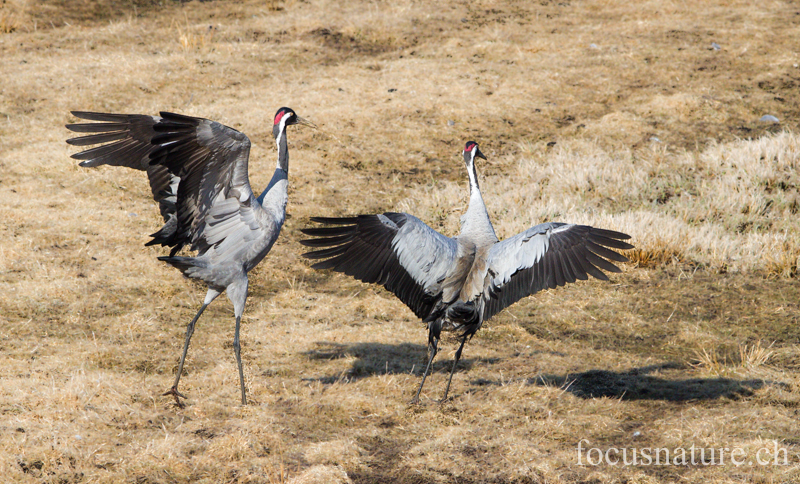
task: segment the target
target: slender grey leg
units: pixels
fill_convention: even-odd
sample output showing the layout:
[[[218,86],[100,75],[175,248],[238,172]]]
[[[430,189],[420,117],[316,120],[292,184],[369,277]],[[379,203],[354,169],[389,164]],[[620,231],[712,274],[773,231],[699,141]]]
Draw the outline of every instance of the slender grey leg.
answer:
[[[240,344],[239,340],[240,326],[241,317],[237,315],[235,326],[235,334],[233,344],[236,359],[238,367],[240,381],[241,395],[241,399],[242,405],[247,405],[246,396],[242,362],[240,352]]]
[[[455,355],[455,357],[444,395],[441,401],[442,402],[446,401],[451,383],[454,372],[457,364],[460,359],[462,352],[464,346],[467,338],[466,334],[462,339],[461,343]]]
[[[175,397],[177,405],[182,407],[183,405],[178,398],[187,398],[178,391],[178,386],[182,373],[190,342],[196,323],[208,305],[208,303],[204,303],[196,315],[192,320],[187,327],[183,351],[173,386],[163,395],[171,395]]]
[[[247,297],[248,287],[248,280],[246,276],[243,276],[227,286],[227,294],[234,306],[234,315],[236,319],[235,326],[235,332],[233,344],[236,359],[237,363],[240,381],[241,399],[242,405],[246,405],[246,394],[241,356],[240,339],[240,331],[241,317],[244,310]]]
[[[419,397],[432,364],[432,362],[438,351],[438,338],[432,338],[429,343],[429,350],[430,356],[424,372],[423,377],[418,390],[415,396],[410,403],[413,404],[419,404]]]

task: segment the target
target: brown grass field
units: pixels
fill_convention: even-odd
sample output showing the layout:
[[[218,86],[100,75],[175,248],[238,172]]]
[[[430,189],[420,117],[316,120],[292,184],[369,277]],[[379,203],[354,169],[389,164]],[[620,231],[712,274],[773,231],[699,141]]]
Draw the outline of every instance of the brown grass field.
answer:
[[[143,0],[3,0],[0,4],[0,469],[2,482],[525,483],[800,482],[800,133],[800,3],[792,1],[443,0],[439,2],[298,0],[190,2]],[[630,233],[636,248],[611,282],[588,281],[529,297],[490,320],[467,346],[448,403],[438,404],[456,346],[447,338],[418,406],[409,406],[425,361],[426,328],[406,307],[384,289],[309,268],[299,241],[310,216],[408,210],[447,235],[455,235],[469,195],[460,151],[467,139],[476,139],[490,160],[479,165],[483,193],[501,239],[542,221],[579,222]],[[162,224],[143,174],[119,168],[79,169],[65,140],[71,109],[155,114],[162,109],[214,119],[247,133],[253,143],[249,174],[259,192],[272,174],[276,154],[271,134],[271,117],[280,106],[290,106],[321,129],[292,128],[289,218],[271,254],[252,273],[241,343],[251,404],[241,407],[232,348],[233,310],[227,298],[217,299],[199,322],[181,384],[189,398],[184,409],[162,394],[172,384],[185,329],[206,291],[155,259],[166,251],[143,245]],[[684,465],[589,465],[577,446],[601,449],[728,448],[725,459]],[[786,460],[759,465],[754,457],[777,446]],[[730,461],[733,448],[746,457],[743,466]],[[777,116],[779,123],[759,121],[766,114]]]

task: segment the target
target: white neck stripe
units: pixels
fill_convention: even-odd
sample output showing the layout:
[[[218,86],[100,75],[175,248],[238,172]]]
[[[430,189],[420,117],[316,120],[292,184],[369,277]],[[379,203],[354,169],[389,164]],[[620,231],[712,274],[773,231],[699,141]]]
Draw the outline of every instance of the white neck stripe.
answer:
[[[477,176],[474,163],[475,155],[477,147],[470,152],[470,160],[467,166],[470,183],[471,188],[478,189]]]

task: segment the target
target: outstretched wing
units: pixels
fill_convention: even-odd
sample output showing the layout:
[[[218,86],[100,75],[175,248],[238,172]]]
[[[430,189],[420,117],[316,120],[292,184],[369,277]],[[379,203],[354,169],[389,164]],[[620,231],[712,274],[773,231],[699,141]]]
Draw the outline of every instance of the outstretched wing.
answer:
[[[70,140],[71,144],[84,145],[100,143],[108,143],[72,156],[84,160],[81,166],[96,166],[102,164],[124,166],[167,174],[178,179],[174,205],[175,216],[157,233],[149,244],[159,244],[172,247],[171,256],[187,243],[202,254],[212,246],[220,246],[229,235],[237,233],[239,228],[248,233],[259,229],[251,208],[253,196],[249,183],[247,168],[249,155],[250,141],[243,133],[216,122],[205,119],[164,112],[157,116],[110,114],[75,112],[76,117],[104,122],[68,125],[70,130],[95,134]],[[234,210],[231,199],[235,200],[242,210]],[[215,204],[220,204],[219,209],[211,211]]]
[[[170,172],[181,178],[177,195],[177,228],[171,239],[162,243],[174,247],[188,243],[202,254],[211,246],[221,244],[224,239],[207,240],[206,231],[213,219],[213,224],[230,224],[225,234],[235,233],[239,227],[249,231],[251,225],[241,221],[240,214],[233,210],[224,211],[227,215],[218,219],[222,212],[211,215],[211,209],[214,204],[226,202],[229,198],[237,200],[240,208],[250,211],[253,196],[248,177],[248,165],[250,141],[243,133],[216,122],[205,119],[161,112],[162,120],[153,127],[157,134],[150,142],[158,146],[150,155],[150,163],[166,166]]]
[[[387,212],[383,214],[368,215],[346,218],[331,218],[313,217],[312,221],[332,226],[302,229],[302,233],[316,238],[301,240],[302,244],[311,247],[324,248],[303,254],[306,258],[324,260],[313,265],[314,269],[331,269],[354,277],[364,282],[380,284],[393,293],[419,317],[425,319],[441,298],[443,281],[454,262],[457,249],[456,241],[437,232],[411,214]]]
[[[79,118],[94,121],[104,121],[100,123],[85,123],[69,124],[65,127],[74,132],[91,134],[66,140],[68,144],[77,146],[102,145],[72,155],[73,159],[84,160],[79,165],[83,167],[94,167],[102,165],[123,166],[147,172],[153,197],[159,204],[161,213],[168,225],[175,225],[177,187],[180,179],[169,172],[165,166],[151,165],[149,155],[156,147],[149,142],[155,134],[153,127],[162,119],[156,116],[140,115],[112,114],[72,111],[73,115]]]
[[[544,223],[536,226],[496,244],[490,249],[487,260],[490,280],[483,294],[485,320],[522,298],[547,288],[553,288],[574,282],[578,279],[587,280],[589,274],[601,280],[609,280],[601,269],[611,272],[620,272],[619,268],[607,260],[626,262],[628,258],[608,248],[626,250],[634,247],[624,241],[631,237],[619,232],[595,228],[590,226],[558,223]]]

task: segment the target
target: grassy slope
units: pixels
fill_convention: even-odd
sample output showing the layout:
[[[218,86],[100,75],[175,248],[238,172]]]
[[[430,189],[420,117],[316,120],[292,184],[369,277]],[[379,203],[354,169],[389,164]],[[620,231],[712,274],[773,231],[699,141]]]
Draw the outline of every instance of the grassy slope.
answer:
[[[796,9],[791,2],[707,2],[701,10],[681,2],[340,2],[88,2],[8,0],[0,9],[0,50],[4,63],[0,115],[0,369],[0,471],[14,481],[255,482],[557,482],[787,481],[798,478],[798,318],[798,137],[793,133],[800,105]],[[480,167],[487,204],[502,237],[545,219],[586,222],[634,234],[634,262],[608,284],[589,282],[535,296],[500,314],[468,344],[451,403],[436,406],[454,348],[447,345],[426,388],[428,404],[407,407],[424,363],[424,327],[388,293],[335,275],[312,272],[300,257],[299,233],[309,216],[397,209],[410,210],[451,236],[467,199],[458,152],[469,137],[478,140],[490,159]],[[243,333],[243,353],[252,406],[238,408],[230,304],[222,299],[208,310],[193,341],[183,388],[191,398],[183,411],[159,395],[171,384],[185,323],[195,312],[204,291],[154,259],[163,251],[141,246],[160,223],[141,174],[112,169],[79,170],[63,141],[70,108],[147,113],[170,110],[212,118],[246,132],[253,142],[251,176],[254,187],[266,185],[275,157],[268,122],[282,104],[321,125],[320,131],[296,129],[289,133],[292,155],[289,219],[274,250],[253,274]],[[576,445],[583,437],[602,447],[743,447],[750,455],[776,438],[790,453],[789,467],[578,467]],[[768,112],[783,120],[780,126],[757,121]]]

